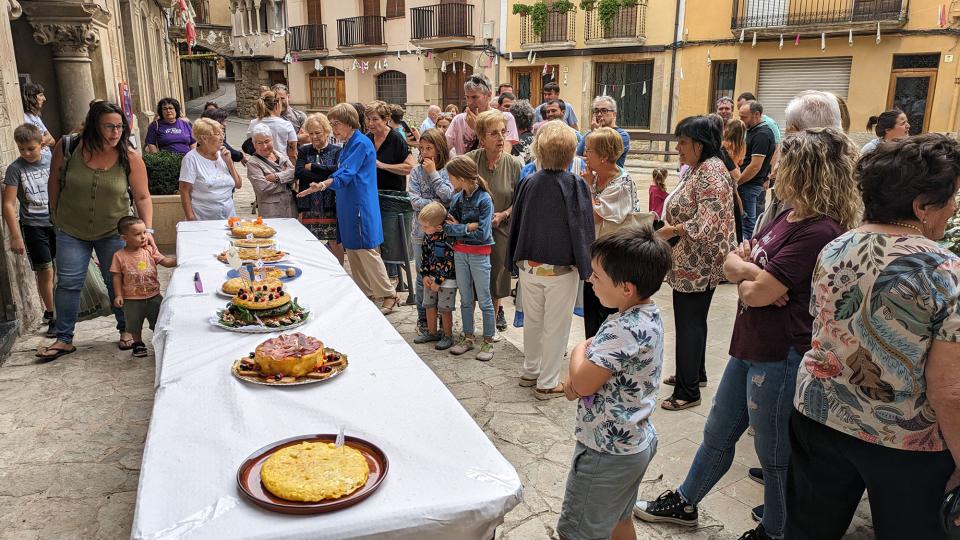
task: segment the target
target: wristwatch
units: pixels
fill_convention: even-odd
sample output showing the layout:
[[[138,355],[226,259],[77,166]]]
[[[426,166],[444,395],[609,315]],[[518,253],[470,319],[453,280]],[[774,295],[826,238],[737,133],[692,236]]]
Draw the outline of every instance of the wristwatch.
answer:
[[[152,235],[156,234],[155,233],[155,230],[152,228],[146,228],[145,231],[146,232]]]

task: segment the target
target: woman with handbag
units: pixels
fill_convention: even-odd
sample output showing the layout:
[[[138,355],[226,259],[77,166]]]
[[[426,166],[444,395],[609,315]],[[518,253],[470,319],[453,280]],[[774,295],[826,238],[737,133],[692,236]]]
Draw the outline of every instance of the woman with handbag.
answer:
[[[261,124],[253,127],[252,138],[256,153],[246,164],[247,177],[254,189],[259,213],[263,218],[297,218],[297,210],[293,187],[295,168],[287,156],[274,151],[272,131],[265,125]]]
[[[664,205],[664,226],[657,231],[662,238],[674,244],[674,266],[666,278],[672,288],[676,331],[676,375],[665,379],[665,384],[676,386],[673,395],[662,402],[661,407],[667,410],[680,410],[700,405],[700,387],[706,385],[705,356],[707,333],[707,317],[715,288],[723,278],[723,263],[726,255],[737,246],[733,212],[734,188],[721,157],[721,132],[707,116],[693,116],[680,121],[675,132],[680,162],[687,166],[676,189],[671,193]]]
[[[119,219],[130,214],[131,201],[136,207],[137,214],[147,226],[147,243],[156,248],[152,233],[152,206],[143,159],[129,146],[130,127],[120,107],[110,102],[98,101],[91,105],[80,136],[64,136],[55,148],[48,187],[49,209],[56,232],[57,252],[56,256],[57,282],[55,297],[57,338],[54,343],[39,350],[36,356],[48,362],[77,350],[72,344],[82,293],[92,252],[96,252],[111,306],[114,298],[109,262],[116,251],[125,246],[116,229]],[[133,337],[126,329],[123,311],[113,308],[120,337],[118,345],[122,351],[133,348]]]
[[[626,225],[633,224],[635,217],[639,210],[639,201],[634,183],[628,172],[617,164],[617,160],[623,154],[624,148],[621,136],[613,128],[602,127],[590,132],[586,137],[583,158],[587,167],[584,176],[590,187],[593,203],[593,218],[597,238],[610,233]],[[594,337],[606,318],[618,310],[602,306],[589,281],[583,283],[583,309],[585,338]]]

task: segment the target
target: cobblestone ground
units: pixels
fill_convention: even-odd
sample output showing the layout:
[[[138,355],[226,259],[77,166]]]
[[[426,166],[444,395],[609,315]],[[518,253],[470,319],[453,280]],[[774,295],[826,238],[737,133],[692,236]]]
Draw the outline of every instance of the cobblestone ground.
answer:
[[[45,340],[35,330],[22,336],[0,370],[0,539],[48,539],[129,538],[143,445],[153,405],[154,358],[134,359],[117,349],[113,319],[102,318],[77,325],[77,352],[52,363],[38,364],[33,354]],[[524,484],[524,501],[508,515],[496,538],[506,540],[538,540],[550,537],[557,520],[574,441],[575,404],[559,399],[541,403],[516,383],[522,358],[522,331],[511,327],[496,348],[496,358],[488,363],[450,356],[425,345],[412,345],[517,470]],[[675,413],[658,410],[652,417],[659,433],[659,452],[648,469],[640,494],[651,499],[665,489],[675,488],[682,480],[702,438],[704,422],[725,362],[735,307],[735,290],[730,286],[720,286],[711,311],[707,366],[710,383],[704,390],[702,406]],[[735,464],[701,505],[700,526],[694,529],[636,522],[639,538],[732,539],[756,525],[750,519],[750,508],[762,502],[762,487],[746,478],[748,467],[758,466],[751,436],[738,442]],[[668,337],[664,373],[673,373],[674,331],[669,289],[665,288],[655,297],[663,312]],[[411,345],[417,318],[413,307],[404,307],[388,317]],[[872,538],[868,507],[863,503],[847,537]],[[237,209],[249,213],[253,194],[247,185],[237,196]],[[230,122],[230,140],[239,140],[246,123]],[[571,344],[582,339],[582,321],[574,317]],[[507,320],[512,320],[512,304],[506,300]],[[662,386],[660,396],[669,395],[669,387]],[[170,272],[162,268],[164,283]]]

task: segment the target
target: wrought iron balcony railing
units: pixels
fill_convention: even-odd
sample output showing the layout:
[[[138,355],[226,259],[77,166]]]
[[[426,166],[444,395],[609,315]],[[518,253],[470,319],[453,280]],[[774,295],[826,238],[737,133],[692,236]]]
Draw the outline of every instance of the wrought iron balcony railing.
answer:
[[[905,21],[907,1],[903,0],[734,0],[731,28],[735,30],[748,29],[791,28],[813,26],[846,25],[874,25],[879,22],[901,23]]]
[[[318,24],[309,24],[307,25],[293,26],[288,29],[288,43],[291,51],[311,51],[326,50],[326,25]]]
[[[431,40],[441,38],[470,38],[474,37],[473,26],[473,16],[474,8],[472,4],[448,3],[410,8],[411,40]]]

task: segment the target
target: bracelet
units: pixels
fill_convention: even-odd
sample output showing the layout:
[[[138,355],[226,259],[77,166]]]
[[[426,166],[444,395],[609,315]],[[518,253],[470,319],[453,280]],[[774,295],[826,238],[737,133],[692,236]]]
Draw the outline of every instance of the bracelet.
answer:
[[[155,230],[152,228],[146,228],[145,231],[146,232],[152,235],[156,234],[155,233]]]

